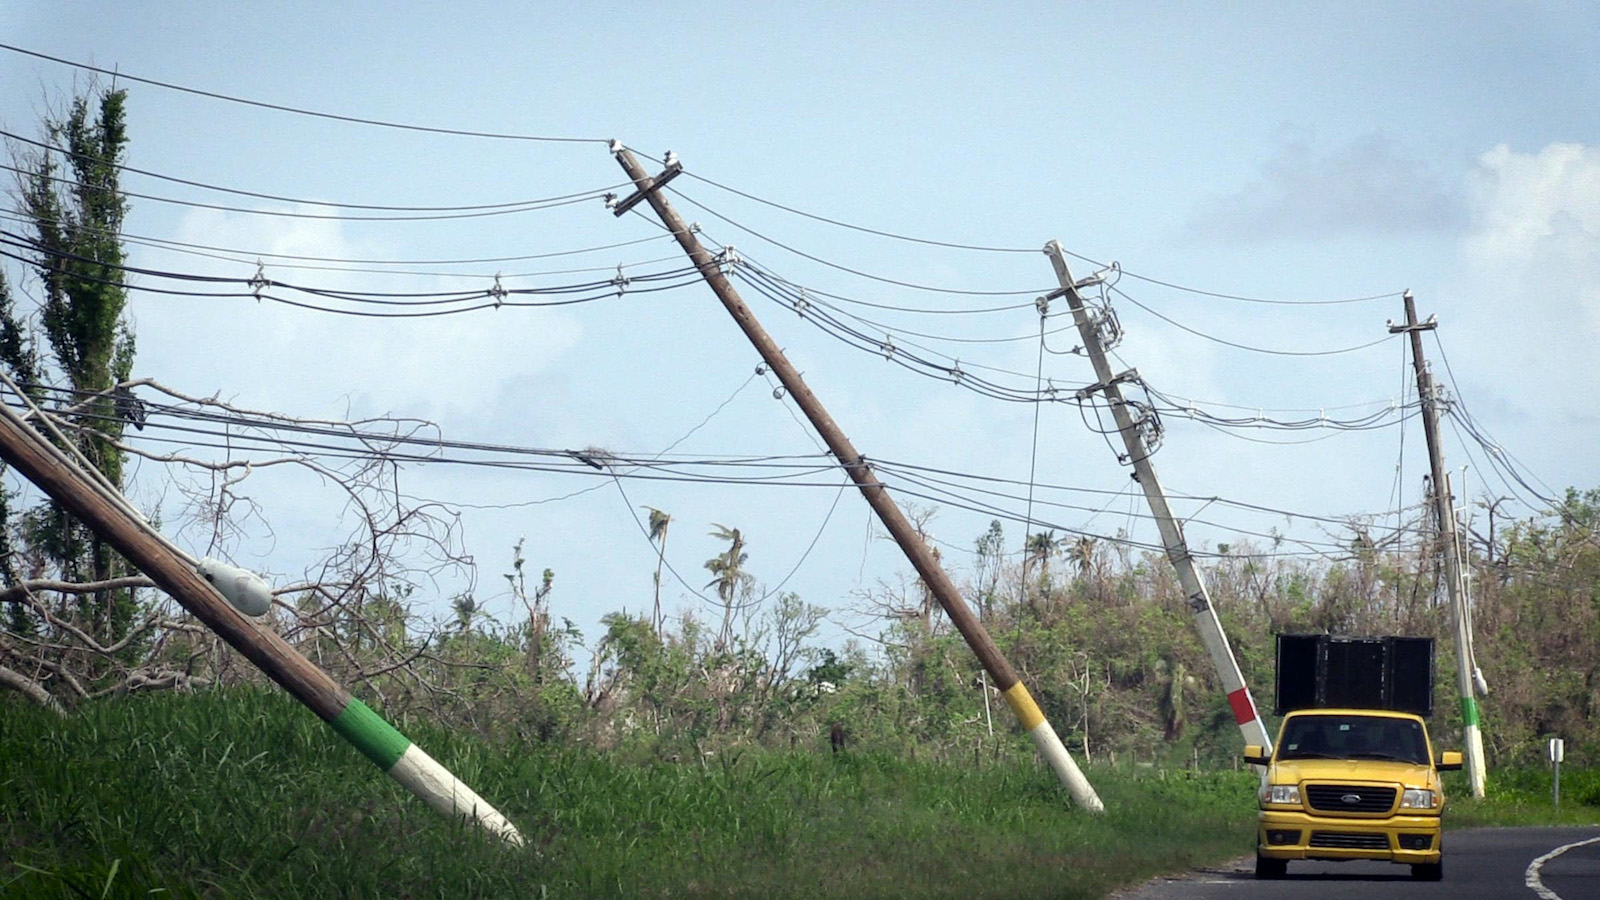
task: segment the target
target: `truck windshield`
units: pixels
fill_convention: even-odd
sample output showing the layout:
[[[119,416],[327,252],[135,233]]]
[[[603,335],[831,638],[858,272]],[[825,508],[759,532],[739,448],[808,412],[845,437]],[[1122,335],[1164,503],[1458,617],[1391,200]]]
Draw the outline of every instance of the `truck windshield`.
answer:
[[[1429,763],[1427,746],[1421,723],[1414,720],[1354,715],[1309,715],[1291,718],[1285,726],[1278,750],[1277,759],[1385,759],[1425,765]]]

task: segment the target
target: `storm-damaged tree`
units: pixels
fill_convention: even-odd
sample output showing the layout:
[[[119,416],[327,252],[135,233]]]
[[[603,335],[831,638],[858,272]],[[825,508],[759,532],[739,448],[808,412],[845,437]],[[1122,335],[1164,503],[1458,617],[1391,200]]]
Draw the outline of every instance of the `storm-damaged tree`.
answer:
[[[739,529],[713,523],[712,537],[730,542],[728,550],[713,557],[705,562],[704,567],[714,575],[713,579],[705,587],[716,589],[718,602],[722,608],[723,616],[716,644],[719,649],[727,648],[733,636],[733,623],[736,611],[741,607],[741,595],[750,589],[754,579],[743,569],[749,555],[744,552],[744,537]]]
[[[103,90],[74,99],[66,116],[45,121],[43,141],[36,147],[12,151],[18,178],[16,193],[24,223],[21,233],[7,235],[7,242],[27,266],[16,289],[0,280],[0,361],[10,378],[38,403],[65,411],[68,440],[113,486],[122,487],[124,455],[116,446],[129,419],[137,416],[137,402],[115,390],[127,378],[134,358],[134,338],[125,315],[127,297],[120,230],[128,207],[118,181],[126,143],[125,90]],[[40,502],[12,520],[9,502],[0,507],[3,566],[8,588],[24,580],[49,579],[92,588],[67,588],[53,606],[102,646],[113,646],[127,636],[138,609],[135,587],[114,586],[128,581],[129,567],[112,549],[53,502]],[[6,625],[15,633],[32,628],[36,613],[8,592]],[[26,313],[18,308],[18,295],[33,303]]]

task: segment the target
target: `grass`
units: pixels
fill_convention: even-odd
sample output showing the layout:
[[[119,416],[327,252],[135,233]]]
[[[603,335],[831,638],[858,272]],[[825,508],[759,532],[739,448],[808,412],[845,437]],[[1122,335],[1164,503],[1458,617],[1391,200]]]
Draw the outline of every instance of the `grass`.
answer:
[[[497,746],[416,727],[410,736],[518,823],[531,846],[509,850],[435,814],[383,776],[308,712],[277,692],[233,691],[222,693],[144,695],[91,705],[66,721],[0,697],[0,897],[195,896],[487,897],[822,896],[1095,897],[1144,878],[1248,853],[1255,813],[1249,773],[1089,769],[1109,812],[1100,817],[1073,810],[1050,773],[1033,765],[975,768],[874,755],[748,752],[696,764],[636,763],[583,748],[548,745]],[[1455,824],[1503,824],[1537,815],[1535,791],[1508,782],[1484,801],[1461,801]],[[1600,812],[1577,802],[1581,777],[1564,774],[1564,817]]]
[[[1455,828],[1493,826],[1574,825],[1591,825],[1600,823],[1600,770],[1580,770],[1564,769],[1562,773],[1562,796],[1560,809],[1554,808],[1551,783],[1552,775],[1550,768],[1491,771],[1487,772],[1485,798],[1473,798],[1464,773],[1446,773],[1445,789],[1448,800],[1446,825]]]

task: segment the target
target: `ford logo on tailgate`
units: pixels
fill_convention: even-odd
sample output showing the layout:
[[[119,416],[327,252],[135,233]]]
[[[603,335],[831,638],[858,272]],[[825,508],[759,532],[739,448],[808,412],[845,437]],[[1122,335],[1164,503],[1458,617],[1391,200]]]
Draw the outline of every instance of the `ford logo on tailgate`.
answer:
[[[1361,795],[1353,793],[1349,793],[1341,796],[1341,801],[1346,804],[1353,805],[1359,804],[1361,801]]]

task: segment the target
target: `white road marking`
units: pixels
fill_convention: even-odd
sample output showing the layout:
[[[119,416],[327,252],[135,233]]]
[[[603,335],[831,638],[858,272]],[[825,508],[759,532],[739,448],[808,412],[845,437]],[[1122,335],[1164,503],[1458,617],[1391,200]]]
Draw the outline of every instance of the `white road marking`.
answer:
[[[1545,863],[1571,849],[1600,842],[1600,837],[1594,837],[1586,840],[1574,842],[1558,847],[1534,860],[1527,869],[1525,875],[1525,883],[1527,887],[1535,892],[1543,900],[1563,900],[1560,896],[1545,886],[1542,882],[1540,871]]]

